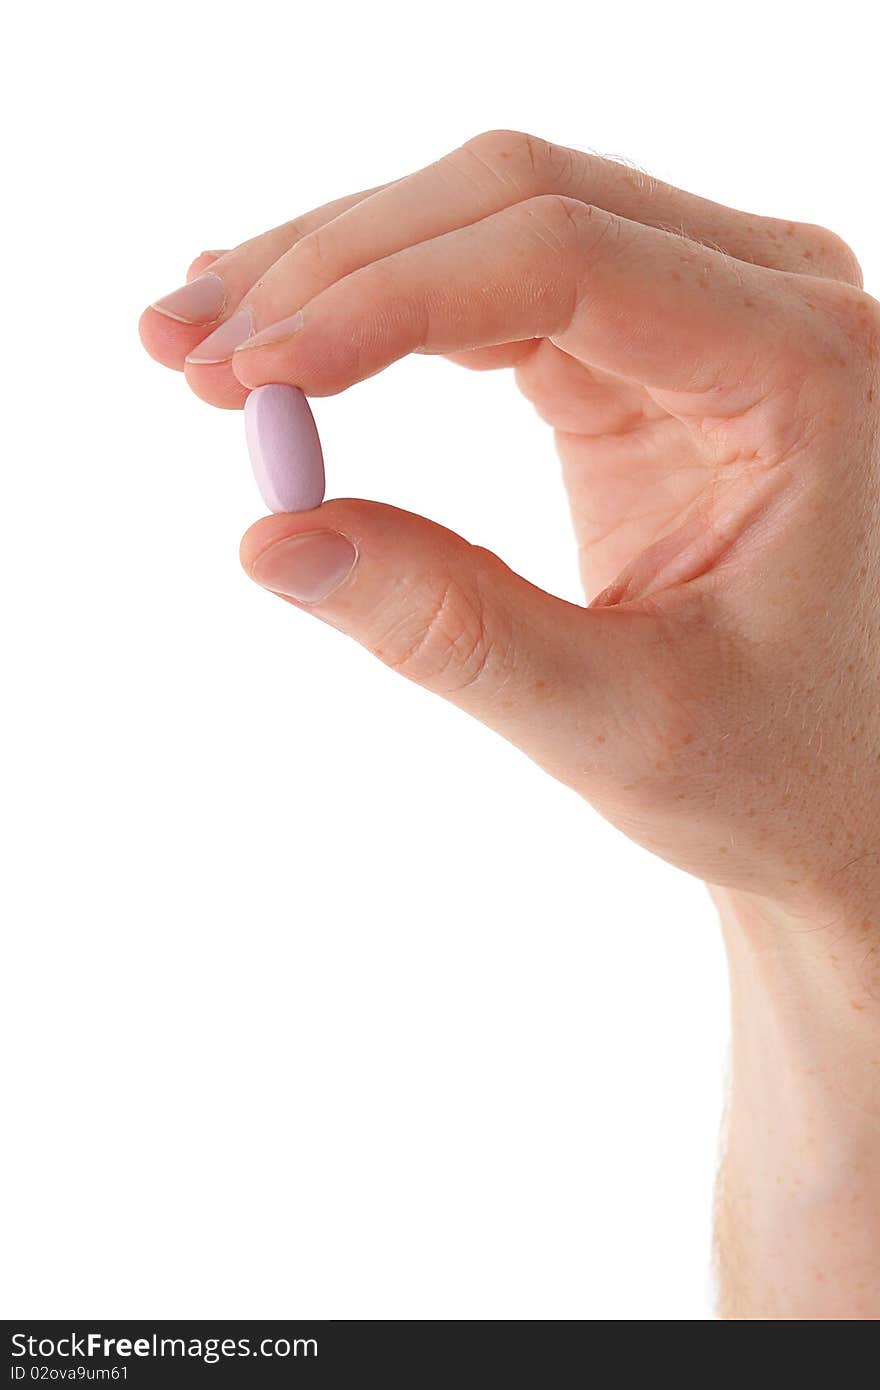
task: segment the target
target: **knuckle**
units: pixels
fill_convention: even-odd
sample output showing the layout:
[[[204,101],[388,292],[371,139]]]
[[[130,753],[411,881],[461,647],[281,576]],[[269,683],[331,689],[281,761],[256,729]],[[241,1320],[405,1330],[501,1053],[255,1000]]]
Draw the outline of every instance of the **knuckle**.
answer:
[[[254,284],[248,294],[247,301],[254,310],[260,324],[267,325],[280,315],[292,292],[302,303],[347,274],[352,268],[350,253],[346,255],[335,226],[329,224],[303,231],[291,244],[281,258],[268,268]]]
[[[823,226],[807,223],[800,229],[805,248],[803,255],[816,268],[814,272],[859,288],[863,287],[863,273],[857,257],[846,241],[833,231]]]
[[[337,233],[332,223],[304,232],[291,247],[288,253],[290,260],[289,265],[296,268],[297,274],[310,274],[319,275],[326,267],[335,265],[338,259]]]
[[[307,233],[307,229],[303,218],[297,217],[286,222],[281,229],[284,238],[288,245],[293,245],[299,242]],[[253,238],[254,242],[259,238]]]
[[[460,155],[462,151],[476,161],[495,180],[513,187],[521,198],[582,186],[584,166],[589,158],[571,149],[521,131],[499,129],[483,132],[470,140],[454,154]]]
[[[849,298],[846,320],[846,329],[875,367],[880,357],[880,301],[864,291],[859,290],[852,293]]]
[[[574,243],[581,248],[604,235],[614,221],[612,215],[577,199],[557,194],[544,194],[530,199],[521,205],[523,216],[534,223],[564,246]]]
[[[540,182],[553,175],[554,161],[553,147],[545,140],[517,130],[496,129],[483,132],[465,143],[464,149],[474,156],[496,176],[505,180],[525,178],[531,182]]]
[[[476,589],[467,589],[454,579],[446,579],[424,598],[420,617],[415,627],[409,622],[391,629],[375,646],[376,653],[384,663],[407,678],[447,696],[453,696],[477,685],[484,685],[505,663],[499,642],[490,636],[481,595]]]
[[[823,311],[824,324],[833,330],[834,336],[829,335],[826,328],[817,335],[817,347],[839,366],[851,366],[854,354],[857,362],[869,367],[875,373],[880,365],[880,303],[869,294],[850,284],[829,280],[812,288],[808,303]]]
[[[498,128],[486,130],[469,139],[464,147],[484,157],[493,157],[508,158],[531,138],[523,132],[511,129]]]

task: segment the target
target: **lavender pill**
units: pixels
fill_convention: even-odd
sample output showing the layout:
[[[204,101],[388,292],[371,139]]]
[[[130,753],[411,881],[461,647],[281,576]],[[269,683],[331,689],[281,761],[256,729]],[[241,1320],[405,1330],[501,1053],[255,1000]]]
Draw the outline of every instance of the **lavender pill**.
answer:
[[[246,437],[253,471],[262,497],[269,510],[275,513],[303,511],[318,507],[324,499],[325,481],[322,448],[312,413],[305,395],[298,388],[284,384],[271,384],[255,388],[246,399],[244,407]]]

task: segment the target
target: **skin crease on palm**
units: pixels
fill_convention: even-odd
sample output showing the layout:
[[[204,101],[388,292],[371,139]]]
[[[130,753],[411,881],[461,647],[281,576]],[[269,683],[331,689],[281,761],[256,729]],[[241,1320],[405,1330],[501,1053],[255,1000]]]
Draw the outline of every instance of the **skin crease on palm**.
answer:
[[[880,1059],[873,1004],[880,1008],[880,445],[880,305],[862,290],[860,269],[848,245],[824,228],[739,213],[655,182],[629,168],[513,132],[485,133],[423,171],[319,210],[224,253],[205,253],[189,272],[218,274],[227,293],[222,319],[246,306],[256,332],[303,311],[299,330],[210,362],[186,361],[218,325],[183,323],[151,308],[140,321],[146,349],[211,404],[237,409],[255,385],[289,381],[311,395],[334,394],[410,352],[442,354],[475,369],[512,368],[520,389],[553,429],[567,485],[588,605],[582,609],[536,590],[489,554],[425,520],[376,503],[338,499],[309,514],[266,517],[247,532],[241,554],[249,572],[288,538],[329,530],[351,538],[359,559],[339,588],[308,608],[408,676],[451,699],[513,741],[638,842],[710,884],[719,904],[737,979],[752,971],[768,937],[779,932],[787,982],[810,978],[799,1008],[844,1009],[845,1035]],[[726,1233],[725,1317],[872,1317],[880,1312],[850,1288],[842,1310],[793,1273],[774,1284],[760,1274],[759,1236]],[[731,1140],[736,1191],[754,1182],[743,1124]],[[772,966],[760,967],[762,999],[779,999]],[[793,1158],[775,1149],[771,1161],[788,1174]]]

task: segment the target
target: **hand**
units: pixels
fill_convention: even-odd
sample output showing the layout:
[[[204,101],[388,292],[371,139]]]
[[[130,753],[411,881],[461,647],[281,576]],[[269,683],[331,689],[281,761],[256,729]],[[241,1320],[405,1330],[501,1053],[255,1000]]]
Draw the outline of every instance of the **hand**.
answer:
[[[442,353],[474,368],[514,367],[519,385],[554,429],[564,467],[590,607],[582,609],[540,592],[484,551],[421,518],[370,503],[338,499],[309,514],[265,517],[244,536],[242,560],[254,579],[359,640],[392,666],[484,720],[585,796],[631,837],[712,884],[721,911],[731,970],[732,1078],[717,1224],[723,1317],[852,1319],[880,1317],[880,1111],[876,1083],[880,1038],[880,514],[880,305],[863,293],[853,253],[829,231],[737,213],[656,183],[619,166],[506,131],[483,136],[413,177],[342,201],[221,255],[200,257],[192,284],[142,318],[146,346],[214,404],[238,407],[252,386],[288,381],[315,395],[337,392],[410,352]]]
[[[358,639],[403,674],[445,695],[508,737],[638,841],[709,882],[757,892],[791,908],[837,905],[870,869],[878,812],[878,742],[880,538],[876,500],[880,305],[861,291],[859,268],[847,246],[829,231],[735,212],[657,183],[618,165],[515,133],[484,134],[432,166],[380,189],[347,198],[193,267],[211,274],[168,306],[178,317],[148,309],[141,324],[145,345],[208,401],[233,408],[258,384],[290,381],[313,395],[335,394],[410,352],[440,353],[477,368],[514,366],[519,386],[556,430],[591,607],[580,609],[532,587],[493,556],[421,518],[382,505],[339,499],[312,513],[264,518],[243,539],[243,563],[255,578]]]

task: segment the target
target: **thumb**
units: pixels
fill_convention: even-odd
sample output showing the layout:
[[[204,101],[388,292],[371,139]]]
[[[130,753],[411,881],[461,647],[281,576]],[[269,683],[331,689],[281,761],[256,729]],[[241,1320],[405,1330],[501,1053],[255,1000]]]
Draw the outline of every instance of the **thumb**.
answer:
[[[607,761],[631,717],[631,701],[650,617],[622,609],[585,609],[553,597],[512,572],[497,557],[424,518],[377,503],[342,498],[312,511],[264,517],[249,530],[242,541],[242,564],[254,580],[354,638],[400,674],[445,697],[507,738],[556,776],[581,790],[597,791],[593,779],[612,773]]]

